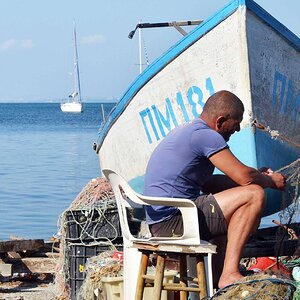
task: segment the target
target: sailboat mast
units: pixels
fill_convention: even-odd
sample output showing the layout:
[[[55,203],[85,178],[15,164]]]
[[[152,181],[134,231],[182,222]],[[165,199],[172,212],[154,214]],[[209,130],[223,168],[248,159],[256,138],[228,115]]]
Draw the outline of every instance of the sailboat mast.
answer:
[[[75,20],[73,24],[74,38],[74,84],[75,92],[78,92],[78,99],[80,103],[81,101],[81,93],[79,71],[78,57],[77,44],[76,27]]]
[[[139,69],[141,75],[142,72],[142,33],[141,28],[138,29],[139,37]],[[139,24],[141,23],[140,21]]]

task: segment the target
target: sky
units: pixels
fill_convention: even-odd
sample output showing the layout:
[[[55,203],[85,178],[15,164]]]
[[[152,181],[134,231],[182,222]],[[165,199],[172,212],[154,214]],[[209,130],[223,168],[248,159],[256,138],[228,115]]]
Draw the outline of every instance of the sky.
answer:
[[[73,92],[73,21],[76,21],[78,50],[82,97],[84,101],[109,101],[119,99],[139,73],[139,60],[138,33],[131,41],[128,37],[129,32],[134,29],[138,22],[165,22],[206,19],[227,4],[229,0],[188,0],[182,1],[174,0],[52,0],[1,0],[0,5],[1,10],[0,23],[0,102],[56,102],[68,97]],[[142,30],[143,52],[143,64],[147,60],[151,63],[183,36],[174,28],[155,28]],[[296,0],[283,1],[279,0],[257,0],[256,2],[281,22],[298,36],[300,36],[300,25],[299,21],[300,1]],[[184,28],[188,31],[193,28]]]

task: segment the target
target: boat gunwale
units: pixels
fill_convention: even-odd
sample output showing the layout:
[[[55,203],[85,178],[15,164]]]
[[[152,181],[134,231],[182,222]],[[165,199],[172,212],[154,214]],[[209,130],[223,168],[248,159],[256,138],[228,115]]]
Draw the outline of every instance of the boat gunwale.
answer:
[[[298,51],[300,50],[300,38],[264,9],[252,0],[233,0],[214,14],[206,19],[188,34],[181,39],[160,56],[135,79],[120,99],[116,106],[112,109],[105,122],[99,131],[98,144],[96,151],[98,153],[109,130],[117,120],[134,97],[140,90],[146,84],[158,73],[171,62],[182,53],[201,38],[218,25],[234,13],[239,7],[245,7],[251,11],[265,23],[270,26],[290,44],[294,48]]]

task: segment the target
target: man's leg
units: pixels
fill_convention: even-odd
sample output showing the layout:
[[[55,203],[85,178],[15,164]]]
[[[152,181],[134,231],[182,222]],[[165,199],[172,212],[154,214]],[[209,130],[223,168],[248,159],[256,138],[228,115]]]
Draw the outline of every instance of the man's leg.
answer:
[[[215,237],[210,240],[211,243],[217,246],[217,254],[213,255],[212,265],[213,271],[213,285],[217,290],[218,286],[219,280],[223,270],[223,266],[225,257],[227,241],[227,236],[217,236],[219,237]]]
[[[228,224],[227,243],[222,273],[219,282],[219,289],[234,282],[242,277],[239,271],[239,264],[242,251],[249,237],[257,228],[264,205],[264,200],[265,198],[264,191],[260,186],[253,184],[246,186],[241,186],[226,190],[216,194],[214,196],[220,207]]]

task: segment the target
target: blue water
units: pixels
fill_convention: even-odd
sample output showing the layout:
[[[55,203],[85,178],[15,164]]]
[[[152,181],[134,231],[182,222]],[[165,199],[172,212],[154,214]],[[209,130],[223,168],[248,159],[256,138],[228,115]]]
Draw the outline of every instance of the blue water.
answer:
[[[0,160],[0,239],[8,239],[11,235],[27,238],[40,238],[47,239],[56,234],[58,230],[57,223],[59,215],[67,208],[86,184],[93,178],[100,176],[100,169],[98,157],[92,147],[93,143],[97,141],[98,131],[102,121],[101,104],[97,103],[86,103],[82,114],[70,114],[62,113],[58,103],[42,104],[38,103],[16,104],[0,104],[0,147],[1,151]],[[114,104],[104,104],[105,113],[109,112]]]

